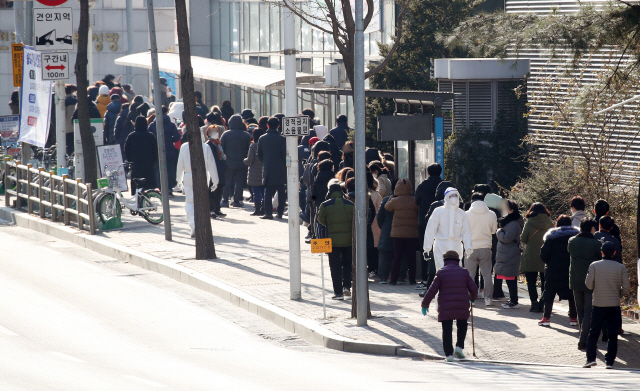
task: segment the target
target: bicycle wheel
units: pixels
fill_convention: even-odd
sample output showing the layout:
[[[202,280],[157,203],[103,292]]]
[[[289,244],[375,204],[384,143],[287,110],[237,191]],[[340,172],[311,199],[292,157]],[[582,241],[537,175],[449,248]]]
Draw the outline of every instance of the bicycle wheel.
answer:
[[[106,193],[101,195],[97,203],[97,211],[101,221],[104,224],[110,219],[114,217],[121,217],[121,206],[118,200],[116,199],[114,194]]]
[[[162,196],[158,191],[154,190],[147,190],[142,193],[142,208],[153,208],[155,209],[141,211],[142,216],[151,224],[160,224],[163,220],[163,209]]]

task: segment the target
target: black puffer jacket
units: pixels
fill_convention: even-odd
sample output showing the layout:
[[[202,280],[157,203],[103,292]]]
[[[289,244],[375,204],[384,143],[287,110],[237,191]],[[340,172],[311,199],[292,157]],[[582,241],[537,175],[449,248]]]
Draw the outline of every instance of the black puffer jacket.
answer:
[[[439,176],[430,176],[418,186],[414,195],[417,205],[419,206],[418,219],[419,230],[421,227],[423,232],[427,224],[426,216],[433,202],[436,202],[436,193],[438,186],[443,180]],[[442,191],[442,195],[444,196],[444,191]]]
[[[436,191],[435,197],[436,201],[431,204],[427,213],[425,217],[424,223],[426,227],[430,217],[435,209],[444,205],[444,194],[447,188],[455,186],[451,182],[447,181],[443,181],[438,184]],[[462,207],[462,201],[461,204],[461,209]]]
[[[225,154],[227,158],[228,167],[233,169],[246,168],[246,167],[243,161],[247,157],[251,142],[251,136],[246,131],[238,129],[231,129],[225,132],[224,132],[220,140]]]
[[[318,206],[327,199],[328,185],[329,181],[334,178],[335,174],[331,171],[319,171],[314,181],[312,189],[312,198]]]
[[[543,300],[548,301],[553,301],[556,293],[561,300],[568,299],[571,294],[569,286],[570,255],[568,251],[568,240],[579,233],[577,229],[571,226],[564,226],[550,229],[544,236],[540,255],[543,263],[545,263],[545,290],[543,293]]]

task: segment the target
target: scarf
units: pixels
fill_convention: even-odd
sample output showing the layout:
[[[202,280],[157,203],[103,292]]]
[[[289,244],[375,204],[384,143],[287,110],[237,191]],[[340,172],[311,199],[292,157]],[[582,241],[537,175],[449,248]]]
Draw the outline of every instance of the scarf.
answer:
[[[499,220],[499,225],[502,229],[503,228],[508,224],[511,222],[520,220],[521,216],[519,212],[515,212],[509,214],[503,218]]]

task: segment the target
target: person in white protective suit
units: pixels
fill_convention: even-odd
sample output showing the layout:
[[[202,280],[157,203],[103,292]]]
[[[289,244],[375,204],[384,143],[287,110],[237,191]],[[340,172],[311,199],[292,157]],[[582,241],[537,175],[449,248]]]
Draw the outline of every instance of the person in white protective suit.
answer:
[[[194,199],[193,194],[192,172],[189,147],[189,143],[183,143],[181,146],[178,159],[176,180],[178,184],[182,182],[185,196],[185,209],[189,225],[191,229],[191,238],[195,237]],[[211,189],[213,192],[217,188],[219,181],[215,160],[210,147],[206,144],[202,142],[206,170],[207,174],[207,184],[211,179],[212,185]]]
[[[444,266],[443,256],[448,251],[454,251],[459,254],[463,254],[463,243],[468,255],[472,250],[472,233],[469,221],[464,211],[459,207],[460,197],[457,189],[450,187],[445,190],[444,205],[435,209],[429,220],[425,231],[423,247],[424,252],[428,254],[433,247],[433,254],[437,271]]]

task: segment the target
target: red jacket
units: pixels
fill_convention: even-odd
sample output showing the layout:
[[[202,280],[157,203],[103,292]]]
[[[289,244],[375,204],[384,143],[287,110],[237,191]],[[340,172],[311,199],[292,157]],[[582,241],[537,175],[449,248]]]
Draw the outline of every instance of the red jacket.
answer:
[[[469,319],[469,309],[470,305],[469,300],[476,300],[478,295],[478,289],[476,285],[466,269],[459,266],[458,260],[445,260],[444,267],[439,270],[430,288],[424,298],[422,304],[422,308],[428,308],[430,303],[438,292],[438,321],[464,319]]]

